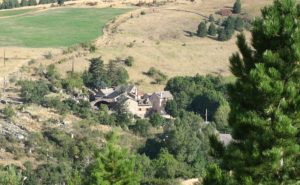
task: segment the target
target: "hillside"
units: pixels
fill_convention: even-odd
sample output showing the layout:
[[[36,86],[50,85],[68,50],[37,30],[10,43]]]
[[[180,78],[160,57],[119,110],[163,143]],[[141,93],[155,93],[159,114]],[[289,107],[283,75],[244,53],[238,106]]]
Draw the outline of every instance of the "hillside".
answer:
[[[59,184],[70,185],[113,184],[128,185],[238,185],[241,181],[244,185],[267,184],[272,181],[295,184],[299,175],[298,165],[299,133],[299,67],[298,62],[299,30],[299,7],[291,7],[291,0],[281,0],[274,4],[272,0],[123,0],[94,0],[56,1],[46,0],[46,4],[19,7],[0,11],[0,185],[48,185]],[[261,16],[260,9],[272,5],[260,24],[252,24],[256,17]],[[5,0],[1,8],[19,5],[17,0]],[[23,0],[23,4],[34,2]],[[259,174],[271,175],[265,178]],[[245,37],[238,37],[242,32]],[[232,54],[239,53],[241,57]]]

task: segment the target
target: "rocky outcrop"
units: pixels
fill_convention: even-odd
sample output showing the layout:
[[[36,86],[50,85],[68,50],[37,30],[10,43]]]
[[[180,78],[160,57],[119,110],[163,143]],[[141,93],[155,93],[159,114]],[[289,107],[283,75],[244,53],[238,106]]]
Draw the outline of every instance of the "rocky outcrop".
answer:
[[[11,122],[4,120],[0,120],[0,133],[3,135],[8,136],[12,136],[20,140],[23,140],[27,138],[28,134],[28,130],[20,126],[18,126]]]

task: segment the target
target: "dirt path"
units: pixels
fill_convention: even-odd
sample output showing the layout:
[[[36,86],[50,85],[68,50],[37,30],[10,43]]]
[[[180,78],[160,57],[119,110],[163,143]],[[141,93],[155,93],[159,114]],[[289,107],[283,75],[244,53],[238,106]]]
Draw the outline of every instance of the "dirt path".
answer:
[[[199,182],[198,178],[192,178],[194,179],[189,179],[181,182],[181,185],[194,185]]]

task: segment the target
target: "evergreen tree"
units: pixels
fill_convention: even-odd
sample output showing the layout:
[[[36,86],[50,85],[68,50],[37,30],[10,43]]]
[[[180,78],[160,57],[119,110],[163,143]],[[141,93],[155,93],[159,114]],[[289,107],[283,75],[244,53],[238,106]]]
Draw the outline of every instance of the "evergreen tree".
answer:
[[[235,21],[235,30],[239,31],[243,31],[244,26],[244,22],[242,18],[241,17],[237,17]]]
[[[9,1],[7,0],[3,0],[2,4],[1,5],[2,10],[3,9],[7,9],[11,8],[10,5]]]
[[[39,0],[39,4],[48,4],[50,2],[47,0]]]
[[[91,63],[89,67],[88,72],[89,73],[91,78],[88,81],[88,83],[85,79],[85,84],[86,82],[89,87],[97,88],[101,88],[109,86],[111,84],[107,84],[107,78],[106,71],[104,67],[104,63],[100,57],[98,58],[92,58],[90,61]]]
[[[216,36],[217,32],[216,27],[214,23],[211,23],[208,30],[208,34],[212,36]]]
[[[209,17],[209,22],[214,22],[215,20],[213,15],[211,13]]]
[[[275,0],[273,5],[262,10],[262,18],[258,18],[254,23],[252,34],[253,39],[251,48],[247,43],[244,35],[239,35],[237,43],[242,57],[237,53],[230,58],[231,68],[232,73],[237,77],[237,81],[229,87],[229,93],[231,101],[231,111],[229,117],[229,122],[234,140],[228,147],[214,147],[216,151],[222,155],[220,166],[224,173],[217,172],[225,177],[230,177],[232,182],[221,184],[240,185],[294,185],[299,183],[300,171],[299,120],[300,122],[300,67],[299,63],[300,59],[300,26],[299,22],[300,16],[300,10],[299,6],[297,7],[294,0]],[[208,171],[204,185],[215,185],[215,183],[210,183],[208,179],[214,179]]]
[[[221,28],[218,30],[218,40],[220,41],[224,41],[228,40],[227,37],[225,29]]]
[[[62,6],[63,4],[64,6],[64,0],[57,0],[58,5]]]
[[[37,5],[37,1],[35,0],[28,0],[28,6],[33,6]]]
[[[21,0],[20,6],[22,7],[27,6],[28,6],[28,1],[26,0]]]
[[[206,37],[207,35],[207,27],[205,22],[201,22],[198,27],[197,34],[199,37]]]
[[[87,184],[92,185],[140,185],[140,172],[136,169],[135,158],[129,154],[127,150],[121,149],[116,146],[116,135],[112,133],[112,135],[103,151],[99,153],[96,160],[94,164],[92,164],[91,169],[87,174],[89,174],[88,181],[87,179]]]
[[[233,34],[234,34],[235,26],[235,22],[236,22],[234,17],[231,16],[229,17],[225,20],[223,24],[225,33],[226,35],[226,40],[230,40],[231,39]]]
[[[233,9],[233,13],[238,14],[241,12],[241,4],[240,0],[236,0],[236,2],[234,4]]]

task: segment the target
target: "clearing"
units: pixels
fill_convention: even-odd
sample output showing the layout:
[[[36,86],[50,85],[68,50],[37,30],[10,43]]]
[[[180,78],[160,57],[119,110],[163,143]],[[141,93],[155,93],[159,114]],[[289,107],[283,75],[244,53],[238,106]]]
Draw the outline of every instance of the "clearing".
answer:
[[[103,31],[102,31],[107,22],[113,19],[113,18],[130,10],[131,9],[122,9],[106,8],[102,9],[94,8],[55,8],[40,12],[36,14],[4,18],[0,20],[0,46],[22,46],[35,48],[56,47],[61,47],[74,45],[79,43],[91,41],[102,35]],[[14,14],[22,12],[24,13],[25,9],[24,10],[8,11],[0,12],[3,14]]]

